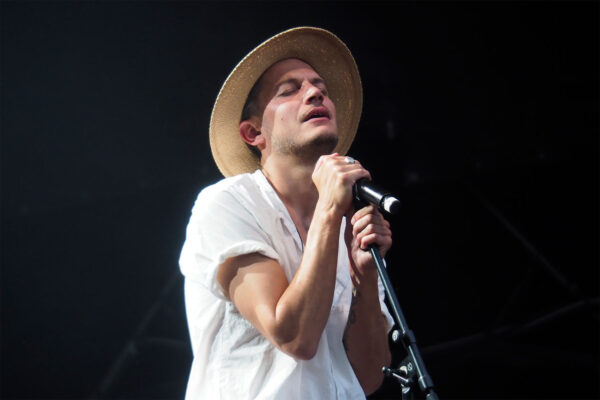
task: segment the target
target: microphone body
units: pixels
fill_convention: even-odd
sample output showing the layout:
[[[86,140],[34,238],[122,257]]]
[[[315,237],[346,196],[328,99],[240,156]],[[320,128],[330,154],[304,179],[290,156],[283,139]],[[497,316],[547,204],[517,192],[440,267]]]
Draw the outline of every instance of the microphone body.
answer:
[[[355,200],[363,204],[372,204],[378,207],[381,212],[389,214],[393,214],[397,213],[400,207],[400,201],[388,192],[380,188],[364,177],[356,182],[353,187],[353,191]]]

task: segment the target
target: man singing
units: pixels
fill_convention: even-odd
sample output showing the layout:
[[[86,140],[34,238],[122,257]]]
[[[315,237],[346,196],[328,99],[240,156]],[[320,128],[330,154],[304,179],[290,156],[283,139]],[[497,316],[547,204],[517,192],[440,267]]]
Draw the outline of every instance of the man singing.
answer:
[[[194,205],[179,263],[185,278],[186,309],[194,356],[185,399],[212,399],[363,399],[382,385],[382,366],[391,363],[387,334],[392,325],[375,265],[367,247],[377,245],[383,257],[392,244],[390,225],[372,205],[354,210],[352,188],[358,179],[371,177],[358,161],[345,156],[356,133],[362,106],[362,89],[357,66],[347,47],[333,33],[317,28],[301,27],[282,32],[258,46],[240,62],[224,83],[213,108],[209,134],[213,157],[225,179],[201,191]]]

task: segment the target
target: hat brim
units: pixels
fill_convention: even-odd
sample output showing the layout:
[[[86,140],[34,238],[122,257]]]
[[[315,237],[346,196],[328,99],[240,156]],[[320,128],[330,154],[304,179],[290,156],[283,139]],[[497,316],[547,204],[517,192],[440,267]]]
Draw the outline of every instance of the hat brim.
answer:
[[[239,126],[244,104],[253,86],[265,71],[276,62],[290,58],[297,58],[309,64],[326,82],[329,94],[336,107],[338,131],[338,143],[334,151],[340,154],[346,154],[354,139],[362,110],[362,87],[357,66],[353,57],[346,45],[335,35],[323,29],[311,27],[298,27],[280,33],[267,40],[254,49],[238,64],[225,81],[215,102],[210,121],[209,136],[212,155],[221,173],[226,177],[253,171],[260,168],[260,163],[243,141],[239,134]]]

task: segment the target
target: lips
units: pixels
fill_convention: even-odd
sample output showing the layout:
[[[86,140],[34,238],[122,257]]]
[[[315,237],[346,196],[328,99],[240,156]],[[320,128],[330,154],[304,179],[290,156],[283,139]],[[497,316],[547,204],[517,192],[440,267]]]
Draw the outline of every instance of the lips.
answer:
[[[313,119],[322,118],[330,119],[330,115],[328,110],[324,107],[316,107],[312,109],[305,115],[305,116],[302,121],[305,122]]]

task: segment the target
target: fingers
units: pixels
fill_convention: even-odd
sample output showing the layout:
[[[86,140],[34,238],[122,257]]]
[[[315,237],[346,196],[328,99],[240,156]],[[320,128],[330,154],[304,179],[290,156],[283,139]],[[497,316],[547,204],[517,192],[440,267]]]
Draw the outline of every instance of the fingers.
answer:
[[[374,243],[380,247],[389,248],[391,245],[391,234],[390,225],[388,221],[384,219],[380,212],[372,205],[370,205],[359,210],[354,214],[351,220],[352,228],[352,234],[361,249],[365,249]]]
[[[352,225],[355,225],[356,222],[366,216],[371,215],[375,218],[380,219],[387,222],[380,213],[375,206],[371,204],[371,205],[366,206],[356,211],[353,215],[351,221]]]
[[[352,205],[353,192],[352,188],[355,182],[362,178],[370,179],[370,173],[358,162],[351,162],[352,160],[334,153],[330,155],[321,156],[315,165],[315,169],[313,172],[312,179],[318,191],[320,204],[326,209],[335,210],[343,215],[351,209]]]
[[[355,160],[352,157],[340,156],[337,152],[330,155],[324,155],[319,158],[315,166],[315,173],[326,165],[329,168],[338,173],[348,175],[349,183],[354,184],[355,181],[362,178],[366,178],[371,179],[370,173],[361,165],[359,161]]]
[[[371,245],[375,245],[382,251],[386,251],[391,247],[392,243],[392,239],[391,235],[384,235],[376,233],[372,233],[367,235],[362,236],[362,235],[357,236],[357,240],[359,247],[363,250],[367,250]]]
[[[355,232],[361,231],[369,224],[374,224],[383,225],[389,228],[390,224],[377,209],[374,205],[369,205],[356,211],[353,215],[351,219],[351,223]]]
[[[333,157],[338,156],[338,153],[334,153],[328,156],[323,156],[319,157],[314,169],[315,172],[319,170],[319,169],[323,163],[326,157]]]

